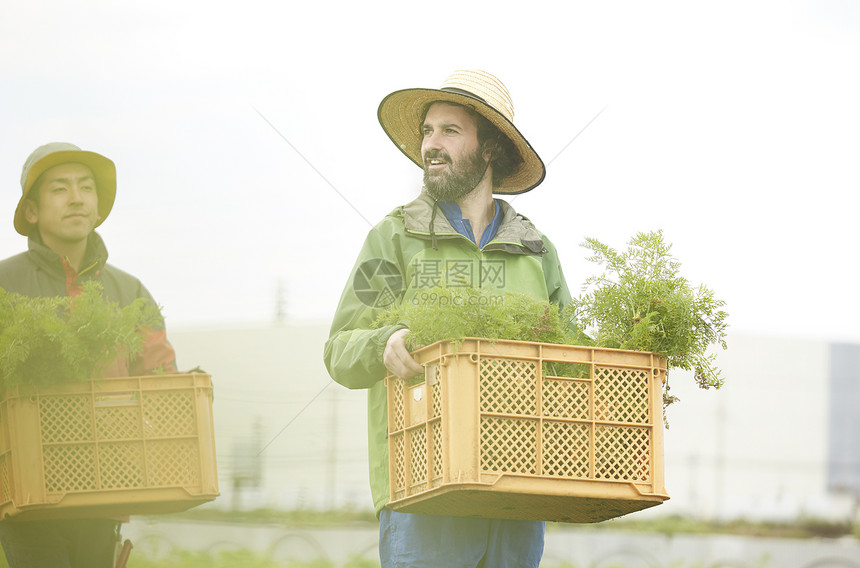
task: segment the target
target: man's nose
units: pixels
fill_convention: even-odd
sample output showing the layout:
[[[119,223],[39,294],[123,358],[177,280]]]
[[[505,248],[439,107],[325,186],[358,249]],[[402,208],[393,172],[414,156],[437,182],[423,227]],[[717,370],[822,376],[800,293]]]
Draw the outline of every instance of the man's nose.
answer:
[[[425,135],[422,142],[422,147],[425,151],[428,150],[435,150],[441,148],[441,138],[439,134],[435,131]]]
[[[83,191],[76,185],[71,185],[69,191],[70,201],[74,203],[83,203]]]

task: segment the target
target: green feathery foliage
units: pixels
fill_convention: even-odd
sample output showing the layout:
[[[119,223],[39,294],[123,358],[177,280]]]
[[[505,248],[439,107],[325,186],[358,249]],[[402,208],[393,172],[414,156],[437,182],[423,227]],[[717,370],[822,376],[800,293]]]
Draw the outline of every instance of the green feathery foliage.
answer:
[[[467,287],[437,287],[422,292],[412,301],[395,306],[380,315],[375,322],[374,327],[397,324],[405,325],[410,331],[405,338],[410,349],[414,349],[442,340],[459,341],[466,337],[477,337],[497,340],[504,339],[556,343],[565,343],[564,327],[557,305],[536,300],[525,294],[520,293],[492,291]]]
[[[705,286],[694,287],[679,274],[680,264],[671,254],[671,245],[664,243],[662,231],[638,234],[630,240],[627,252],[619,252],[595,239],[587,239],[583,245],[594,253],[588,260],[603,266],[603,273],[587,279],[583,287],[584,294],[577,298],[566,308],[564,318],[577,323],[580,329],[592,337],[588,342],[597,346],[655,352],[667,358],[667,367],[692,370],[700,388],[719,388],[723,383],[720,370],[714,366],[715,354],[707,352],[711,345],[718,345],[725,349],[726,312],[722,310],[725,303],[715,298],[714,293]],[[676,399],[668,396],[668,382],[663,403],[668,404]]]
[[[143,339],[139,328],[155,326],[160,320],[157,307],[141,298],[122,308],[103,297],[101,284],[94,282],[83,283],[83,292],[74,298],[66,297],[33,298],[0,290],[0,388],[22,384],[43,385],[72,380],[86,380],[97,375],[99,370],[120,356],[131,358],[141,352]]]

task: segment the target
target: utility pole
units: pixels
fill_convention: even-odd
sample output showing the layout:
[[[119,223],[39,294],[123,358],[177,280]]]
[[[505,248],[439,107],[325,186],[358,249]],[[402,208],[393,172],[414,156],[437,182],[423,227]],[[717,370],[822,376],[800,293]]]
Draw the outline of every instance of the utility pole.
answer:
[[[287,306],[286,295],[287,297],[286,286],[281,278],[276,282],[275,301],[275,320],[277,324],[283,324],[287,317]]]
[[[251,436],[236,443],[233,448],[232,487],[233,485],[232,506],[234,511],[239,511],[241,507],[241,494],[244,487],[260,488],[262,479],[262,460],[261,456],[262,440],[262,425],[260,416],[256,416],[252,425]]]
[[[716,402],[716,441],[715,448],[716,452],[715,461],[715,490],[714,494],[715,502],[715,508],[714,508],[716,520],[719,520],[723,511],[724,488],[725,482],[726,442],[726,407],[724,398],[722,397]]]
[[[328,511],[334,510],[336,505],[336,481],[337,451],[337,392],[334,390],[330,392],[329,440],[327,456],[327,499],[326,497]]]

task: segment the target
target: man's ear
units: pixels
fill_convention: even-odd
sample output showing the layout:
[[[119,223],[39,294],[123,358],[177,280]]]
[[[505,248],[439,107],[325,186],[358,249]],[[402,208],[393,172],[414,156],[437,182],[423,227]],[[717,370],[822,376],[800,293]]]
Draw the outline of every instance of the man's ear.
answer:
[[[32,225],[36,225],[38,222],[38,206],[35,202],[30,199],[24,199],[24,210],[25,220]]]
[[[499,148],[499,144],[496,139],[488,139],[483,145],[482,152],[482,156],[484,160],[488,162],[492,160],[496,154]]]

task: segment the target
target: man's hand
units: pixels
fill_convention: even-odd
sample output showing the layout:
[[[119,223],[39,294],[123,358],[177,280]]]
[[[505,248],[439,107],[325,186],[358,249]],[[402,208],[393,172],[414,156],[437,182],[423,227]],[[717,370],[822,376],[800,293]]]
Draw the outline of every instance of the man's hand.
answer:
[[[386,344],[383,354],[383,361],[387,369],[393,374],[399,378],[406,379],[410,378],[423,372],[423,367],[414,360],[406,347],[404,336],[410,331],[405,328],[393,333],[389,338]]]

